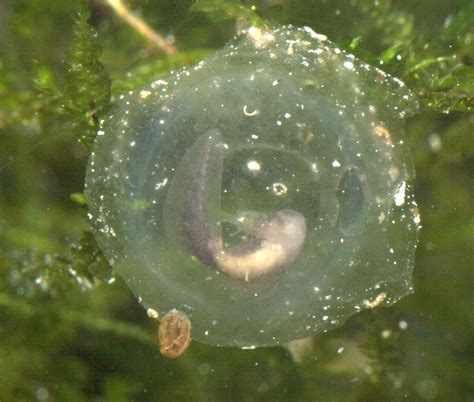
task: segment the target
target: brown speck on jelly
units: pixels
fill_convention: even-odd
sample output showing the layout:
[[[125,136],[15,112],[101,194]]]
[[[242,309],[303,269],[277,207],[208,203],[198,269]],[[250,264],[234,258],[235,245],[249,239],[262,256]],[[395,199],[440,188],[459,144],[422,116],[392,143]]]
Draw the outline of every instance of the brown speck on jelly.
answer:
[[[166,314],[161,321],[158,331],[158,340],[161,354],[166,357],[171,358],[176,358],[182,355],[189,347],[191,340],[191,324],[189,318],[183,312],[173,309]]]
[[[385,127],[381,125],[378,125],[374,127],[372,131],[373,135],[374,135],[385,138],[387,142],[387,144],[392,145],[394,145],[393,144],[390,132]]]

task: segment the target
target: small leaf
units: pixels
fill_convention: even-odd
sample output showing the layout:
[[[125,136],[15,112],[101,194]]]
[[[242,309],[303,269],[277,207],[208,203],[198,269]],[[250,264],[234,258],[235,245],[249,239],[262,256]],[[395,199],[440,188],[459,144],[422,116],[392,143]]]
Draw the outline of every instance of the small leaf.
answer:
[[[70,195],[70,199],[74,202],[80,205],[86,205],[87,201],[86,196],[82,193],[74,193]]]
[[[385,52],[383,52],[380,58],[381,62],[382,60],[384,64],[386,64],[390,62],[399,54],[400,50],[404,48],[406,45],[406,43],[397,42],[399,43],[396,43],[392,46],[388,48]]]
[[[348,44],[348,49],[353,50],[357,48],[361,43],[363,40],[364,39],[360,36],[356,36],[358,37],[353,38],[349,45]]]

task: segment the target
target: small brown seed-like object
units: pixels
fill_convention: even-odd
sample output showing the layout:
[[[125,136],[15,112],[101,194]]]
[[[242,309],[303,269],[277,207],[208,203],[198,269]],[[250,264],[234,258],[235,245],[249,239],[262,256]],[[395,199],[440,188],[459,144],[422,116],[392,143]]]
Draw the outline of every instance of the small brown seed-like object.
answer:
[[[189,318],[183,312],[173,309],[166,314],[161,321],[158,331],[158,340],[161,354],[166,357],[171,358],[176,358],[182,355],[186,351],[190,344],[191,340],[191,324]]]

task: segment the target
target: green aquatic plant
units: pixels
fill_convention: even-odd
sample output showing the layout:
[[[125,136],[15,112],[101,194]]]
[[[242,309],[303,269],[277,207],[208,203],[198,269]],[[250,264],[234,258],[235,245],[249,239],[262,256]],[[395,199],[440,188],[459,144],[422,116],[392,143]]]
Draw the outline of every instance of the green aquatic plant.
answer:
[[[98,32],[89,24],[90,14],[89,8],[84,3],[80,2],[80,8],[75,21],[73,33],[73,45],[66,53],[68,64],[68,79],[64,94],[64,107],[70,114],[75,124],[73,128],[77,134],[79,141],[87,147],[91,145],[96,133],[100,116],[105,114],[110,106],[110,80],[102,64],[99,60],[102,52],[102,48],[96,38]]]

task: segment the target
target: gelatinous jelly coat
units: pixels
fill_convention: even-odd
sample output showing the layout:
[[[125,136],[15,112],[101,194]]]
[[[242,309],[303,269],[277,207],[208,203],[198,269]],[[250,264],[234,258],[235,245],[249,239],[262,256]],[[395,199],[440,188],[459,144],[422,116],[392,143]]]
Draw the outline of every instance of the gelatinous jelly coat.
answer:
[[[86,189],[95,236],[109,261],[126,281],[144,306],[162,315],[175,308],[185,313],[192,324],[194,340],[216,345],[246,346],[275,345],[341,326],[348,317],[363,309],[390,305],[414,290],[411,275],[420,219],[413,195],[414,167],[403,136],[403,119],[417,111],[413,95],[400,81],[346,53],[309,28],[284,27],[264,30],[252,28],[212,57],[195,66],[173,73],[168,79],[154,81],[147,87],[121,96],[113,113],[104,121],[96,141],[87,172]]]

